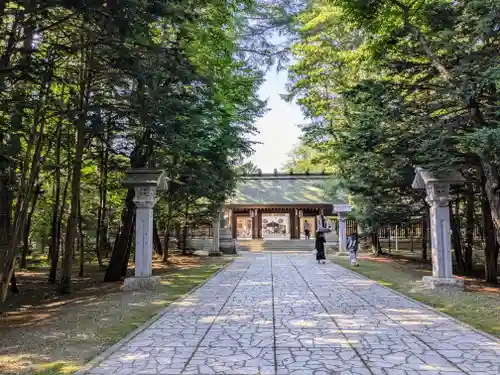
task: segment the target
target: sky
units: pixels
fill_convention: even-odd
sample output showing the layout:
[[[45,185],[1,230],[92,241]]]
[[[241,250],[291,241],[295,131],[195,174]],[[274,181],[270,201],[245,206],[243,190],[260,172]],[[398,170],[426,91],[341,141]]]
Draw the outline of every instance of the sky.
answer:
[[[288,154],[292,149],[294,145],[298,143],[301,132],[297,125],[304,124],[305,121],[299,107],[295,104],[285,102],[279,95],[286,93],[285,87],[287,79],[287,72],[283,71],[277,72],[276,69],[271,69],[266,75],[266,81],[261,87],[259,93],[260,98],[264,100],[268,99],[268,112],[256,122],[256,127],[260,133],[252,139],[261,143],[254,146],[255,152],[250,159],[253,163],[265,173],[273,172],[276,167],[279,171],[288,158]]]

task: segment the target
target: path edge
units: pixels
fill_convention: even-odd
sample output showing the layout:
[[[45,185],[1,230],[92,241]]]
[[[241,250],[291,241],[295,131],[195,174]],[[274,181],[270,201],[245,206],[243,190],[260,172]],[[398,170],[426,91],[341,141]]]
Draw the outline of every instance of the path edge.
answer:
[[[154,315],[139,327],[134,330],[111,346],[106,349],[102,352],[94,357],[71,375],[84,375],[94,367],[102,362],[119,349],[127,342],[148,328],[171,309],[173,305],[202,287],[210,280],[222,272],[233,263],[238,256],[236,256],[229,262],[211,276],[198,285],[192,288]]]
[[[500,338],[495,337],[491,334],[474,327],[467,323],[459,320],[456,318],[450,315],[440,311],[435,308],[417,300],[400,292],[383,285],[376,281],[357,272],[332,261],[332,263],[346,270],[350,273],[358,276],[363,279],[372,281],[381,287],[398,295],[422,307],[427,310],[435,313],[442,317],[448,318],[463,327],[471,330],[499,344],[500,344]]]

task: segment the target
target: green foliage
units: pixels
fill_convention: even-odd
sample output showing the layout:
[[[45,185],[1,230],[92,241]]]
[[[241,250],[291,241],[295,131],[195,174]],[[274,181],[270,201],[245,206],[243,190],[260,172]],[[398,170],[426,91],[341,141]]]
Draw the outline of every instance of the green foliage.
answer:
[[[290,100],[296,100],[311,121],[304,129],[305,146],[313,147],[320,155],[320,162],[330,166],[340,186],[348,190],[359,219],[371,228],[404,219],[421,212],[424,206],[420,195],[411,189],[414,165],[420,165],[439,173],[458,167],[478,167],[482,158],[492,158],[497,163],[498,116],[500,105],[497,94],[499,57],[494,51],[500,43],[493,14],[498,14],[498,4],[490,1],[441,1],[421,2],[400,0],[317,0],[299,16],[299,41],[292,47],[297,62],[292,66],[289,85]]]
[[[57,235],[57,243],[70,236],[65,251],[69,251],[78,225],[79,236],[94,248],[99,229],[109,244],[123,228],[122,210],[126,193],[120,183],[127,168],[153,167],[166,169],[171,179],[184,182],[161,199],[157,207],[159,218],[167,215],[169,221],[183,222],[187,208],[190,217],[210,217],[233,188],[237,165],[253,151],[250,136],[255,133],[254,120],[263,113],[265,103],[259,100],[257,93],[263,77],[262,66],[255,65],[249,55],[242,52],[249,39],[243,33],[250,28],[247,17],[262,8],[254,1],[143,1],[130,0],[123,2],[92,2],[83,6],[73,2],[49,2],[42,7],[36,2],[7,2],[0,7],[0,35],[5,42],[0,49],[0,191],[16,191],[16,202],[0,199],[0,216],[13,211],[13,226],[0,225],[0,238],[6,238],[15,233],[0,249],[0,275],[5,286],[14,252],[5,249],[18,248],[37,184],[41,184],[46,193],[37,201],[29,230],[31,240],[49,239]],[[81,169],[77,166],[81,155]]]

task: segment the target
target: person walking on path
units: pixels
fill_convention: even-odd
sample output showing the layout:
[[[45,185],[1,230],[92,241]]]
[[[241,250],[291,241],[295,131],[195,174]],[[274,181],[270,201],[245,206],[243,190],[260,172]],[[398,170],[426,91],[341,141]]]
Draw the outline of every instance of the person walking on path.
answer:
[[[310,238],[310,225],[306,219],[304,222],[304,229],[305,237],[308,241]]]
[[[324,245],[326,241],[323,234],[318,231],[316,234],[315,244],[316,254],[316,259],[320,265],[321,261],[324,265],[325,263],[326,258],[325,255],[325,247]]]
[[[349,251],[350,261],[351,266],[358,266],[357,259],[358,241],[357,236],[355,232],[351,233],[347,240],[347,250]]]

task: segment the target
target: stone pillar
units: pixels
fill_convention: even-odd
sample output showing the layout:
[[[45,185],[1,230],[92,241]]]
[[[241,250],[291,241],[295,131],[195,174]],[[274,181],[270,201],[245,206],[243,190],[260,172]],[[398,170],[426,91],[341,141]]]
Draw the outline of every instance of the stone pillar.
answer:
[[[220,228],[219,237],[219,248],[222,253],[227,254],[236,254],[236,245],[234,239],[236,236],[236,215],[231,211],[229,211],[229,215],[230,219],[229,222],[225,222],[224,226]]]
[[[152,276],[152,271],[153,233],[154,229],[153,224],[153,209],[155,202],[156,187],[135,187],[135,196],[133,200],[136,207],[136,232],[135,236],[136,240],[135,251],[135,278],[148,278]]]
[[[334,211],[336,211],[338,215],[338,235],[339,251],[338,255],[344,256],[348,255],[347,250],[347,244],[346,221],[346,213],[351,211],[351,206],[348,204],[335,204],[333,207]]]
[[[156,192],[166,191],[168,187],[165,171],[143,168],[127,170],[127,175],[122,184],[124,187],[133,188],[135,193],[133,201],[136,207],[136,222],[135,235],[136,239],[135,248],[135,273],[134,277],[126,278],[123,285],[123,290],[135,290],[154,289],[160,282],[160,277],[152,275],[153,232],[153,209],[157,199]]]
[[[451,198],[449,192],[451,183],[457,183],[465,181],[463,177],[458,173],[445,175],[438,178],[431,173],[419,168],[416,169],[417,174],[412,186],[417,189],[425,188],[426,194],[426,200],[429,205],[430,229],[432,252],[432,256],[433,276],[423,276],[424,284],[433,289],[440,287],[456,287],[463,289],[465,282],[461,279],[454,278],[452,271],[452,266],[449,205]]]
[[[211,250],[209,253],[210,256],[218,256],[222,255],[220,251],[220,233],[221,223],[223,220],[223,213],[221,209],[219,209],[216,214],[216,215],[213,220],[212,226],[213,230],[213,245]]]
[[[443,184],[433,183],[426,186],[427,197],[426,200],[429,205],[429,210],[431,233],[432,259],[433,273],[434,278],[453,278],[452,267],[450,227],[449,203],[451,198],[449,195],[449,184]]]
[[[339,244],[339,252],[341,253],[345,253],[347,252],[346,243],[347,239],[346,228],[346,222],[345,213],[343,212],[339,212],[338,214],[339,226],[339,240],[338,238]]]

